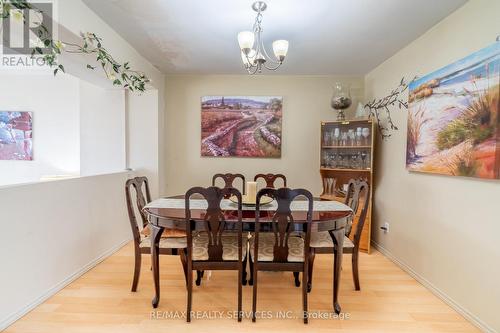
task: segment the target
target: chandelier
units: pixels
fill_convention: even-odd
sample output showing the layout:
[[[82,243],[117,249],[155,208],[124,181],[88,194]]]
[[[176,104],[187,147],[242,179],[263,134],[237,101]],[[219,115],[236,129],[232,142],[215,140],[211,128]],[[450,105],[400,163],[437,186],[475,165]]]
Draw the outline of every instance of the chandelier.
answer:
[[[289,44],[287,40],[275,40],[272,45],[274,54],[275,57],[270,57],[265,49],[262,37],[262,32],[263,30],[261,25],[263,17],[262,13],[267,8],[267,4],[262,1],[257,1],[252,6],[253,10],[257,12],[257,14],[253,28],[253,31],[243,31],[238,34],[238,41],[241,51],[241,57],[244,65],[249,74],[261,73],[263,67],[269,70],[277,70],[282,64],[288,51]]]

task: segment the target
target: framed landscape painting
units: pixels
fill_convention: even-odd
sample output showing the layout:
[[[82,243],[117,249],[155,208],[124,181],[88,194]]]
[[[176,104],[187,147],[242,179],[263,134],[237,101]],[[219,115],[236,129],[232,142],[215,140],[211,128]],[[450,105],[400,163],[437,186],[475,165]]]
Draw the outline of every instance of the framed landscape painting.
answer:
[[[281,157],[282,117],[283,98],[276,96],[254,96],[250,97],[240,96],[206,96],[201,98],[201,155],[215,157],[247,157],[276,158]]]
[[[456,176],[476,177],[490,179],[500,178],[500,128],[499,124],[500,92],[500,43],[496,43],[467,57],[419,79],[409,85],[409,105],[406,164],[410,171],[428,172]]]
[[[33,160],[32,145],[32,134],[33,130],[32,117],[32,112],[27,112],[0,111],[0,160]]]

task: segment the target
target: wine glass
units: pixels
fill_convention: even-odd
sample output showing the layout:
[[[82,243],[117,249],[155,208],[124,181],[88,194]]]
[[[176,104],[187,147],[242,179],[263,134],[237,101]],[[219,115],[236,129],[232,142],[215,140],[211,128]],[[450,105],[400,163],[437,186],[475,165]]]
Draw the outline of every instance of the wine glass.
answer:
[[[344,166],[344,157],[345,157],[343,153],[339,153],[338,156],[339,160],[338,161],[337,168],[343,168]]]
[[[325,154],[325,158],[324,163],[325,163],[325,167],[328,168],[330,164],[330,152],[326,152]]]
[[[348,153],[346,153],[344,159],[344,168],[349,169],[350,167],[350,154]]]
[[[342,132],[341,135],[341,142],[342,140],[341,144],[342,146],[346,146],[347,145],[347,141],[348,137],[347,132]]]
[[[340,130],[338,127],[334,129],[334,135],[335,141],[335,145],[339,145],[340,134]]]
[[[349,144],[350,146],[354,146],[355,135],[354,130],[355,129],[349,129],[348,132]]]
[[[369,145],[368,140],[369,135],[370,137],[370,129],[368,128],[363,128],[362,131],[362,136],[364,137],[366,145]]]
[[[366,163],[367,153],[366,151],[362,151],[361,153],[362,167],[364,169],[366,169]]]
[[[359,146],[361,145],[362,129],[363,128],[359,127],[356,130],[356,145]]]
[[[355,163],[356,163],[355,159],[355,155],[354,153],[350,153],[349,156],[349,169],[354,169],[356,168]]]

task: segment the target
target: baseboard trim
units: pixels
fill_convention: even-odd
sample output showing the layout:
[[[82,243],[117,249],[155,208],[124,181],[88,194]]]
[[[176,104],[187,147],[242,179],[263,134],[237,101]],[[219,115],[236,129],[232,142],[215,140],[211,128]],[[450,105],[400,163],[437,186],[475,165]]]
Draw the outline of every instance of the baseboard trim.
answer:
[[[54,286],[31,302],[30,302],[20,309],[11,314],[4,319],[0,321],[0,332],[4,330],[39,305],[54,295],[68,285],[109,257],[115,253],[129,242],[132,239],[127,238],[115,246],[109,249],[83,267]]]
[[[379,244],[372,240],[371,243],[373,247],[411,276],[435,295],[460,314],[483,332],[488,333],[498,333],[498,332],[462,306],[426,279],[416,272],[408,265],[400,260],[391,252]]]

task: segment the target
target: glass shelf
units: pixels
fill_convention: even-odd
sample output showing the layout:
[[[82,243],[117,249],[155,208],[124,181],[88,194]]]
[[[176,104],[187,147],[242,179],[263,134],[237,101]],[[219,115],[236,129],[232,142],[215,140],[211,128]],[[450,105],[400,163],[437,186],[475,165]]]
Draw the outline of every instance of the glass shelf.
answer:
[[[319,169],[327,171],[335,171],[352,172],[370,172],[371,170],[370,168],[364,169],[358,169],[340,168],[334,168],[322,167]]]
[[[372,127],[373,123],[371,121],[363,120],[364,121],[340,122],[326,122],[322,123],[322,128],[321,139],[322,147],[343,147],[357,147],[362,146],[371,148],[373,131]]]

